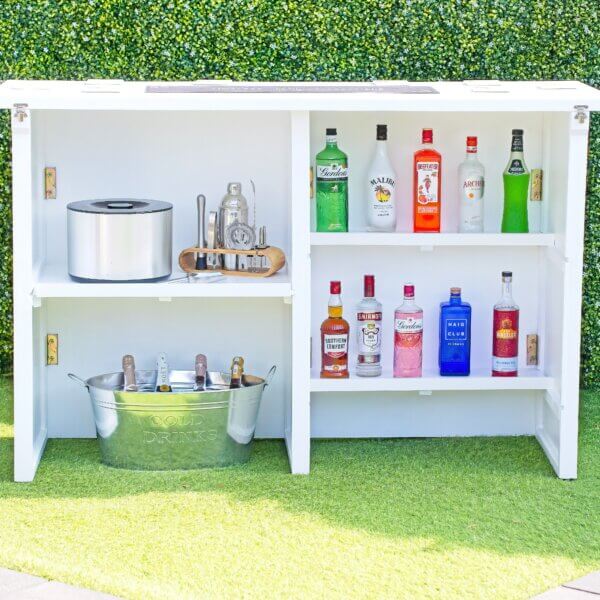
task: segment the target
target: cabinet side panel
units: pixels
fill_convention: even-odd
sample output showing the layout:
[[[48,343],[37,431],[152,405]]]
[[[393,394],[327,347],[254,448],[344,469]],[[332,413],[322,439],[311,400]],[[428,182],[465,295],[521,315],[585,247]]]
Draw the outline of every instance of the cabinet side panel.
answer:
[[[308,474],[310,462],[310,317],[311,312],[310,279],[311,260],[310,255],[310,226],[309,153],[310,149],[309,112],[291,112],[292,136],[291,172],[292,176],[292,281],[293,295],[292,318],[292,393],[291,408],[286,436],[292,472],[296,474]]]

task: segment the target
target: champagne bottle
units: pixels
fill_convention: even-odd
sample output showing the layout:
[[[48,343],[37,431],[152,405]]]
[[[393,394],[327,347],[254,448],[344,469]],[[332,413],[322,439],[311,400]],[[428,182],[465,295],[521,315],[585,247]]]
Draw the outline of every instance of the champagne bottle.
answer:
[[[162,353],[158,355],[157,364],[157,373],[156,392],[171,392],[172,388],[169,382],[169,371],[166,354]]]
[[[195,361],[195,380],[194,391],[201,391],[205,389],[206,382],[207,366],[207,360],[206,356],[202,354],[197,354]]]
[[[244,358],[237,356],[232,360],[231,371],[230,388],[234,389],[242,387],[242,380],[244,368]]]
[[[134,357],[131,355],[124,355],[122,359],[122,367],[124,375],[124,391],[134,392],[138,390],[137,381],[136,383],[135,365]]]

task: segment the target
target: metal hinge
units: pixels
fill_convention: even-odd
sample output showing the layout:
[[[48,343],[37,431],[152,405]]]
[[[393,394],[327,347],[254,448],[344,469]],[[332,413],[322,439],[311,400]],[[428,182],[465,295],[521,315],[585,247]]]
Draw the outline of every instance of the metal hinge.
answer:
[[[25,103],[15,103],[14,106],[14,111],[13,116],[18,122],[22,123],[25,118],[27,118],[28,114],[27,110],[29,105]]]
[[[576,112],[574,117],[581,125],[589,118],[589,114],[588,105],[575,105],[574,108]]]

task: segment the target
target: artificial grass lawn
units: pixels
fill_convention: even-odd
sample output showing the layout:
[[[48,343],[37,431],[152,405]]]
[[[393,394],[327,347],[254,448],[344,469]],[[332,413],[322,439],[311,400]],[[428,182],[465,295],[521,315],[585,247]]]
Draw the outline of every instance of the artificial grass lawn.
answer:
[[[600,394],[583,393],[580,445],[580,479],[572,482],[558,481],[534,438],[525,438],[314,442],[311,477],[290,477],[284,446],[278,441],[257,442],[251,463],[243,467],[209,471],[162,473],[129,472],[101,466],[95,440],[50,440],[34,483],[12,483],[12,397],[10,381],[0,379],[0,565],[130,598],[196,598],[200,597],[383,598],[525,598],[600,567]]]

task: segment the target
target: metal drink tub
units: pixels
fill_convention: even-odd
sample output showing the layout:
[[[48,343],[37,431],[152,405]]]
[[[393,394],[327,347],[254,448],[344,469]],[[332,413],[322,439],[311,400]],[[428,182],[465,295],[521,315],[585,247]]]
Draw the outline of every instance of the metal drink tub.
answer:
[[[262,392],[269,383],[275,371],[274,365],[264,379],[250,375],[244,375],[242,388],[229,389],[230,374],[215,372],[207,373],[207,389],[201,392],[193,391],[195,375],[193,371],[170,371],[170,381],[173,392],[155,393],[156,371],[136,371],[136,378],[139,388],[138,392],[124,392],[123,372],[105,374],[83,380],[71,373],[69,377],[86,387],[91,399],[103,463],[114,467],[143,470],[162,470],[191,469],[235,465],[249,460]]]

